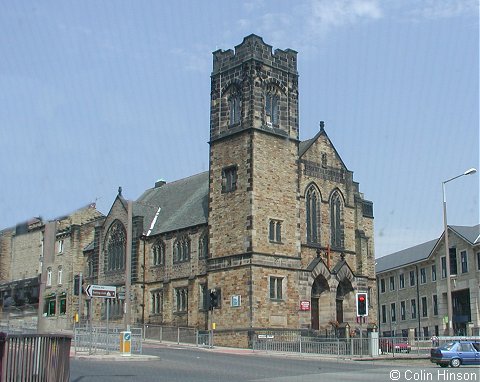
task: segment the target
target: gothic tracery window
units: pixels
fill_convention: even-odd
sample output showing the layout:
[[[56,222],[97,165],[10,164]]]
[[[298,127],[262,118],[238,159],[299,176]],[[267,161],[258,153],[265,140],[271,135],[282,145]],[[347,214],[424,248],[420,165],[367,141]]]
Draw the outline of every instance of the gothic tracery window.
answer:
[[[111,271],[116,270],[120,270],[124,269],[125,263],[126,241],[126,232],[122,223],[116,220],[111,226],[108,233],[106,242],[107,260],[107,270]]]
[[[187,235],[182,237],[178,238],[174,244],[173,262],[176,263],[185,262],[190,260],[190,241]]]
[[[163,265],[165,262],[165,243],[161,240],[159,240],[155,242],[155,243],[152,247],[152,259],[153,265]]]
[[[343,210],[342,199],[340,194],[337,190],[331,197],[330,206],[330,218],[331,222],[330,226],[331,230],[331,246],[334,248],[344,248],[343,218]]]
[[[307,238],[307,243],[319,243],[320,213],[319,214],[320,201],[319,194],[313,185],[308,190],[306,194],[306,216]]]

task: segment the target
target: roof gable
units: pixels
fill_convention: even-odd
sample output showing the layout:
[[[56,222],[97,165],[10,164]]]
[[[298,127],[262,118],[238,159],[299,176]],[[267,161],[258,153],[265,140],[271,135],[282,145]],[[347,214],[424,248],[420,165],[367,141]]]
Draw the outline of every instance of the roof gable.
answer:
[[[313,155],[316,159],[320,157],[316,151],[324,151],[328,149],[333,156],[329,154],[329,161],[336,161],[338,165],[334,167],[340,166],[346,170],[348,170],[346,166],[325,130],[322,122],[320,125],[321,127],[319,132],[312,138],[305,141],[301,141],[299,144],[299,159],[308,160],[310,155]],[[321,148],[317,147],[320,146]]]

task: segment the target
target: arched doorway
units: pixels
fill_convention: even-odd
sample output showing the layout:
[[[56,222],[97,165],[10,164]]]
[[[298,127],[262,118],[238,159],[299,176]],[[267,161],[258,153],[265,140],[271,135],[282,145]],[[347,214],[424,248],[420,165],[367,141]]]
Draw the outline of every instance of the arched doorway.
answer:
[[[344,301],[346,297],[349,293],[354,291],[351,282],[345,278],[340,281],[337,288],[336,299],[336,320],[339,324],[344,322]]]
[[[326,279],[323,275],[319,275],[315,280],[312,286],[311,297],[311,328],[314,330],[319,330],[319,322],[321,302],[326,298],[326,292],[328,292],[330,288]],[[328,299],[326,301],[328,304]]]

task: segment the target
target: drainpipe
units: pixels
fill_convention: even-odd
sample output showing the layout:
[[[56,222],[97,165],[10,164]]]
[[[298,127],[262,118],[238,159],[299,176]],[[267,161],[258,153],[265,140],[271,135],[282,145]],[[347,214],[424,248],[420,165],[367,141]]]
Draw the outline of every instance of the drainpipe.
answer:
[[[418,265],[415,265],[416,271],[416,280],[417,300],[417,307],[418,325],[418,330],[417,337],[420,337],[421,329],[421,325],[420,306],[420,299],[419,288]]]

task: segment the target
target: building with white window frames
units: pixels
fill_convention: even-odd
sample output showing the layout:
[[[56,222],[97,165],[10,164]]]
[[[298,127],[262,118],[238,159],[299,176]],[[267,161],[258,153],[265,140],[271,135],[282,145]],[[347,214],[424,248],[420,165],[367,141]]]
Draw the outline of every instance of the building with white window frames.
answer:
[[[379,258],[376,265],[378,289],[378,322],[380,334],[386,335],[408,337],[409,331],[420,337],[448,335],[446,320],[447,312],[446,260],[443,233],[440,238]],[[480,335],[480,225],[474,226],[448,226],[453,315],[453,327],[456,335]],[[384,288],[388,281],[391,288]]]

